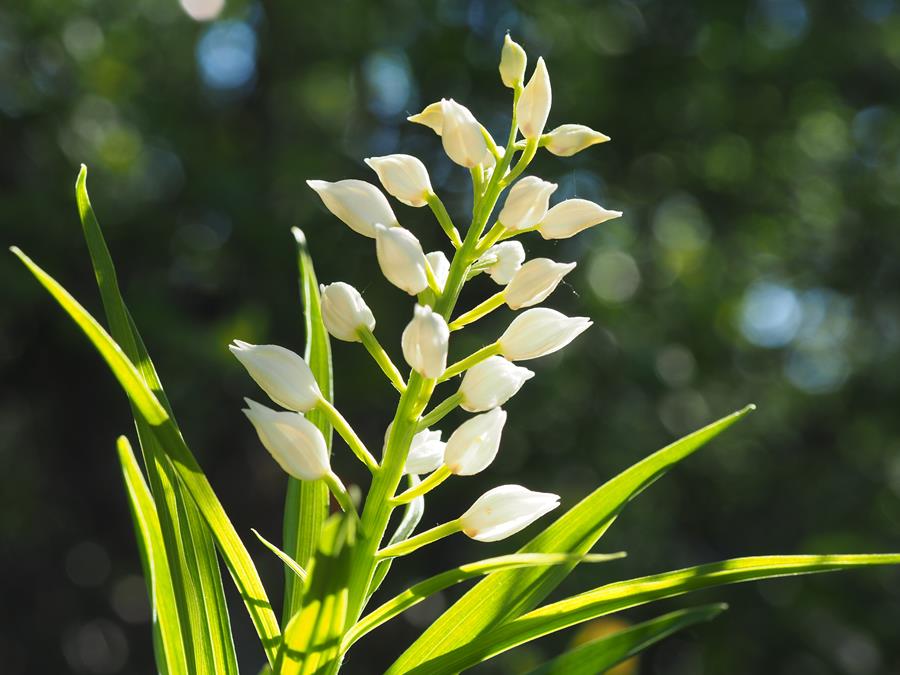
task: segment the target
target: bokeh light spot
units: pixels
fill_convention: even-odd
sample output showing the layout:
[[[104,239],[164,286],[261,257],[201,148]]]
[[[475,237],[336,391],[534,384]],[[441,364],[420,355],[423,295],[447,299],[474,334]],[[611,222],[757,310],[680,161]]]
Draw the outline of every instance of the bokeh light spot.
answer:
[[[193,19],[199,21],[207,21],[217,18],[223,9],[225,4],[224,0],[180,0],[180,4],[184,11]]]
[[[596,254],[590,262],[588,273],[588,279],[591,287],[597,297],[604,301],[614,303],[622,303],[632,298],[640,286],[641,276],[637,264],[631,256],[619,251],[603,251]]]
[[[409,63],[403,53],[391,52],[378,52],[368,57],[363,66],[363,74],[367,87],[369,108],[375,113],[384,117],[391,117],[399,114],[407,109],[410,99],[412,86]]]
[[[243,88],[252,82],[256,72],[256,56],[257,40],[254,31],[247,23],[239,21],[222,21],[211,25],[201,38],[196,51],[196,56],[202,79],[209,88],[219,90],[234,90]]]
[[[743,300],[740,317],[740,329],[747,340],[756,345],[771,348],[783,347],[795,337],[800,327],[802,319],[802,308],[795,291],[788,286],[772,282],[757,282],[748,289]]]

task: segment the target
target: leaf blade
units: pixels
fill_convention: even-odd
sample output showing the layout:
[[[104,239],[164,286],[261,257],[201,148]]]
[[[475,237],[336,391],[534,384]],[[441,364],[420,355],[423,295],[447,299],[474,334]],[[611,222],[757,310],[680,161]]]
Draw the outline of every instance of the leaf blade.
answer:
[[[104,359],[132,402],[148,424],[177,471],[180,479],[197,505],[212,533],[219,549],[244,601],[268,657],[274,661],[280,639],[279,627],[254,564],[202,470],[166,411],[149,388],[132,363],[102,327],[64,288],[20,250],[14,248],[14,252],[85,334]]]
[[[182,638],[178,608],[176,604],[171,577],[155,505],[127,438],[122,435],[117,441],[117,450],[142,563],[154,616],[154,632],[156,637],[158,666],[161,672],[170,673],[187,672],[187,659]]]
[[[283,524],[283,542],[287,554],[302,566],[307,565],[316,551],[324,524],[328,514],[329,496],[327,488],[321,481],[300,481],[289,477]],[[304,329],[306,340],[304,355],[316,379],[323,396],[329,401],[333,401],[333,390],[330,339],[321,317],[321,305],[318,284],[305,236],[300,228],[291,228],[297,247],[297,258],[300,294],[303,310]],[[286,626],[302,602],[303,587],[292,575],[286,573],[282,625]],[[324,414],[318,411],[312,411],[306,416],[325,436],[327,446],[330,450],[332,442],[332,428]]]
[[[479,582],[439,617],[393,664],[390,672],[406,672],[429,659],[463,645],[475,635],[533,608],[568,575],[572,568],[569,564],[543,570],[529,569],[500,572]],[[751,411],[754,406],[748,406],[678,440],[628,468],[591,493],[523,547],[521,553],[561,552],[586,553],[598,540],[628,502],[677,463],[687,457]]]
[[[727,609],[727,605],[719,603],[675,611],[593,640],[568,651],[549,662],[531,671],[526,675],[597,675],[634,656],[656,643],[677,632],[703,622],[710,621]]]
[[[467,644],[403,671],[392,668],[387,672],[392,675],[402,672],[411,675],[448,675],[458,672],[524,643],[588,620],[650,602],[720,585],[804,574],[812,574],[864,566],[900,564],[900,554],[859,554],[855,555],[824,555],[764,556],[732,559],[609,584],[534,610],[480,635]]]

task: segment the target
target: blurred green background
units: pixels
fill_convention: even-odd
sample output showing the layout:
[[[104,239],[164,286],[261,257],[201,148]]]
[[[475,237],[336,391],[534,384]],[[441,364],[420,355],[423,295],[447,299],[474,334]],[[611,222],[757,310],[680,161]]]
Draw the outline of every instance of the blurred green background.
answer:
[[[560,184],[556,199],[578,195],[626,212],[623,218],[557,244],[527,236],[527,252],[580,263],[549,304],[594,319],[595,327],[563,353],[533,363],[538,374],[512,402],[500,457],[488,471],[444,486],[428,506],[423,526],[459,512],[485,488],[509,481],[563,494],[564,507],[658,446],[752,401],[760,410],[639,497],[600,543],[601,550],[626,549],[629,559],[577,572],[562,591],[733,555],[900,550],[900,156],[900,16],[893,0],[605,1],[256,2],[223,0],[18,0],[0,7],[0,211],[4,244],[19,244],[99,316],[100,306],[73,202],[78,163],[88,163],[91,195],[118,266],[124,290],[194,450],[260,566],[273,598],[280,598],[281,566],[248,532],[251,526],[278,542],[285,478],[265,454],[238,408],[256,389],[225,348],[232,337],[303,347],[290,225],[305,228],[323,281],[345,280],[364,291],[389,350],[399,359],[398,337],[410,314],[409,298],[380,278],[371,244],[328,215],[304,179],[374,178],[361,158],[400,151],[421,156],[454,215],[468,210],[468,176],[446,159],[434,134],[404,118],[444,95],[465,103],[496,136],[504,136],[510,97],[495,71],[504,31],[547,60],[555,93],[549,125],[578,121],[610,134],[614,141],[567,159],[540,154],[533,171]],[[151,673],[150,618],[113,445],[116,434],[133,433],[126,402],[95,353],[11,255],[0,261],[0,557],[0,669],[5,673]],[[733,608],[719,619],[650,650],[634,673],[900,674],[900,571],[872,570],[724,589],[631,612],[631,621],[699,601],[726,600]],[[372,446],[378,447],[395,398],[361,348],[336,343],[336,402]],[[454,591],[418,607],[351,651],[348,672],[377,673],[456,596]],[[383,593],[449,565],[511,550],[535,528],[511,542],[482,546],[458,536],[398,564]],[[513,674],[565,648],[572,631],[510,653],[477,672]],[[232,617],[245,672],[254,672],[263,660],[244,610],[232,592]],[[511,315],[500,311],[451,346],[459,356],[499,334]],[[397,216],[431,248],[443,243],[429,214],[396,204]],[[350,481],[363,478],[347,452],[338,451],[337,469]],[[494,288],[480,278],[461,302],[467,308]]]

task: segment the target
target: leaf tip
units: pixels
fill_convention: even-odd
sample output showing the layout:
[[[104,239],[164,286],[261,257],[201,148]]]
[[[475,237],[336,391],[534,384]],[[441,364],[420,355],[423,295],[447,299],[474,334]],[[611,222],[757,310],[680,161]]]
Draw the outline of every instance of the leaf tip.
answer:
[[[747,405],[740,411],[744,414],[755,411],[757,407],[755,403],[751,403]]]
[[[294,237],[297,244],[302,247],[306,247],[306,238],[304,232],[300,228],[296,227],[292,227],[291,232]]]

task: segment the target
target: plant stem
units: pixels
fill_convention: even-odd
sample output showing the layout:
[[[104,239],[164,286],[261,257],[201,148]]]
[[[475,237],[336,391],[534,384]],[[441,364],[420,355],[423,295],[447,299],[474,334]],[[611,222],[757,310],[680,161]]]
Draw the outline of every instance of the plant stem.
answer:
[[[437,405],[426,415],[419,420],[417,427],[417,433],[437,423],[456,408],[462,402],[462,393],[456,392]]]
[[[427,202],[443,230],[447,235],[454,247],[458,249],[463,244],[459,233],[454,225],[451,218],[442,201],[436,194],[432,193],[428,195]]]
[[[406,555],[426,545],[445,537],[460,531],[461,527],[459,519],[456,519],[427,530],[415,536],[381,550],[377,552],[377,557],[381,559]]]
[[[329,488],[344,512],[350,514],[356,515],[356,510],[348,491],[338,476],[332,471],[323,477],[323,480]]]
[[[449,330],[454,331],[460,329],[469,324],[481,318],[504,304],[504,292],[500,291],[484,301],[469,311],[464,313],[452,321],[449,325]]]
[[[362,343],[387,377],[396,390],[402,394],[407,387],[402,375],[383,348],[371,330],[364,326],[358,330],[358,334]]]
[[[495,342],[484,347],[478,350],[469,356],[459,361],[447,368],[443,374],[438,378],[438,382],[443,382],[459,374],[483,361],[489,357],[500,353],[500,348],[499,343]]]
[[[510,231],[498,221],[492,227],[484,237],[480,240],[476,249],[476,254],[479,258],[486,253],[488,249],[504,237],[506,233],[518,234],[518,231]]]
[[[334,406],[329,402],[320,398],[317,408],[324,413],[334,428],[342,437],[354,453],[367,467],[370,471],[374,473],[378,471],[379,467],[378,463],[367,449],[364,444],[346,420]]]
[[[452,473],[446,465],[442,465],[423,480],[417,485],[396,496],[392,501],[396,505],[400,505],[408,503],[414,499],[425,494],[435,488],[452,475]]]

